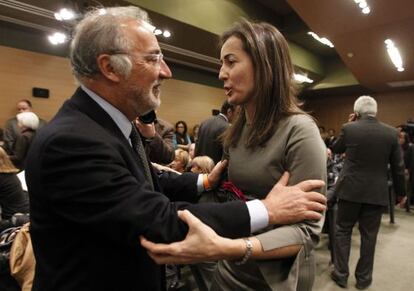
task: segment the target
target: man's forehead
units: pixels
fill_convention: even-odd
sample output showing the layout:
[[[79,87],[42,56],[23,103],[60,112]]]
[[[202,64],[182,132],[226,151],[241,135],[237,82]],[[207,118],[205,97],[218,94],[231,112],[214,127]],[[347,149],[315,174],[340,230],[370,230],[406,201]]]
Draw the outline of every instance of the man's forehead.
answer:
[[[125,30],[130,36],[134,40],[135,40],[139,47],[145,47],[153,49],[159,49],[158,42],[154,34],[155,27],[149,23],[144,21],[138,20],[130,20],[121,24],[121,28]]]

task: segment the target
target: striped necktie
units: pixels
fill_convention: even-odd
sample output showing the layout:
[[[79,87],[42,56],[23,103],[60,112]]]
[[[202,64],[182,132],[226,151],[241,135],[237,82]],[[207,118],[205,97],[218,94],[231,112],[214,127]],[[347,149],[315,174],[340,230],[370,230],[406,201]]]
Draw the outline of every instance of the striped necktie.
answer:
[[[146,180],[150,183],[152,191],[153,190],[154,190],[153,182],[147,158],[145,151],[145,149],[140,136],[134,124],[132,124],[132,128],[130,136],[130,138],[133,150],[137,153],[139,158],[140,162],[144,169],[144,173]]]

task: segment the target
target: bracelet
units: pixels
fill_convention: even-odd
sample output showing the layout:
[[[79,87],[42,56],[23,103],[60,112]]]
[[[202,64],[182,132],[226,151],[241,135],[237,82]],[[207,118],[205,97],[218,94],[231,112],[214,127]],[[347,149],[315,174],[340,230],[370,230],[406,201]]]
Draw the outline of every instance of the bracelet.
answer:
[[[208,174],[204,174],[203,181],[204,192],[205,191],[207,191],[211,190],[211,186],[208,180]]]
[[[246,247],[246,251],[242,259],[239,261],[234,262],[236,266],[237,265],[242,265],[246,263],[248,261],[252,254],[253,249],[253,245],[249,238],[243,238],[244,242],[245,240]]]

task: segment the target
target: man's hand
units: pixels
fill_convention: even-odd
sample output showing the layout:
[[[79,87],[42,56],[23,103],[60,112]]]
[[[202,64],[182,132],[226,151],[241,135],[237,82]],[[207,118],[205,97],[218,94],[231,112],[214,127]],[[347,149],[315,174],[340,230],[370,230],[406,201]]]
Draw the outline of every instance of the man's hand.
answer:
[[[219,258],[223,258],[224,254],[223,252],[227,252],[225,257],[232,257],[232,252],[226,246],[235,242],[231,242],[231,240],[218,236],[211,228],[203,223],[197,218],[191,214],[188,210],[178,211],[178,215],[181,220],[188,224],[189,231],[184,241],[176,242],[170,244],[154,243],[141,236],[140,239],[141,245],[146,248],[149,255],[157,264],[168,264],[172,263],[177,264],[183,264],[194,263],[209,260],[214,260]],[[236,251],[233,256],[241,256]],[[243,250],[243,244],[240,249]]]
[[[222,175],[228,164],[228,160],[223,160],[218,162],[208,176],[208,181],[211,188],[213,189],[217,187]]]
[[[149,139],[154,137],[156,133],[155,127],[154,123],[146,124],[143,123],[139,121],[139,118],[136,118],[134,121],[135,126],[142,136]]]
[[[354,113],[350,113],[352,114],[349,114],[348,118],[348,122],[352,122],[356,120],[357,119],[357,115]]]
[[[324,195],[316,192],[311,191],[315,189],[321,188],[326,184],[321,180],[307,180],[292,186],[286,186],[289,179],[289,173],[285,172],[277,183],[269,193],[266,198],[262,201],[267,209],[269,214],[269,224],[290,224],[299,222],[305,220],[318,220],[322,218],[322,212],[326,210],[326,199]]]

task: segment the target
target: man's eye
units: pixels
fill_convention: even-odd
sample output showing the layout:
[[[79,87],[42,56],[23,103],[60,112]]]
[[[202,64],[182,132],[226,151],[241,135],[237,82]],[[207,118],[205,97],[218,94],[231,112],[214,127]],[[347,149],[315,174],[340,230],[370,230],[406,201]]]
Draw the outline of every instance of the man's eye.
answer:
[[[157,62],[158,60],[158,55],[149,55],[147,58],[148,61],[153,62]]]

